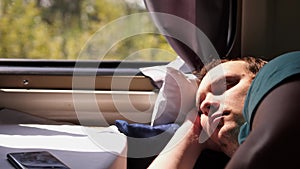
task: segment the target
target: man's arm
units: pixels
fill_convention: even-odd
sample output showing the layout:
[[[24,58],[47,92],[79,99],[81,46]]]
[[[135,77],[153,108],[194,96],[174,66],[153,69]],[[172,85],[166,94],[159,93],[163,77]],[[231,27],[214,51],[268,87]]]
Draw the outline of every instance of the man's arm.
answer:
[[[253,168],[257,169],[264,168],[299,168],[300,164],[299,156],[300,150],[300,141],[299,137],[300,133],[300,80],[299,75],[290,79],[273,90],[266,96],[259,106],[253,119],[252,130],[250,134],[234,155],[226,168],[233,168],[242,169]]]
[[[202,144],[199,143],[199,135],[202,129],[200,122],[200,117],[195,110],[188,114],[187,118],[181,126],[176,132],[168,144],[152,163],[149,167],[149,169],[160,169],[160,168],[164,169],[168,168],[173,169],[192,169],[197,161],[198,157],[208,144],[207,142]]]

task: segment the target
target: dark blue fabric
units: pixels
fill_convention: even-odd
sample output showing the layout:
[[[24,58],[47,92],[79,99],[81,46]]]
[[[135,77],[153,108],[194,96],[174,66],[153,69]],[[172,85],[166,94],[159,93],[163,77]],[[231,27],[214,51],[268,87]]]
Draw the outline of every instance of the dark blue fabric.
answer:
[[[128,151],[127,152],[127,169],[146,169],[154,159],[162,150],[166,145],[179,127],[179,125],[174,123],[154,126],[149,125],[145,124],[137,124],[139,123],[130,124],[123,120],[116,120],[115,123],[119,131],[127,136]],[[141,153],[141,158],[135,155]],[[135,156],[132,158],[133,153]],[[143,155],[147,154],[147,156]]]
[[[161,125],[154,126],[143,124],[134,123],[132,124],[127,124],[129,123],[123,120],[116,120],[115,123],[119,131],[127,136],[137,138],[146,138],[155,136],[160,134],[164,132],[168,132],[169,134],[173,135],[175,132],[179,127],[179,125],[174,123]]]

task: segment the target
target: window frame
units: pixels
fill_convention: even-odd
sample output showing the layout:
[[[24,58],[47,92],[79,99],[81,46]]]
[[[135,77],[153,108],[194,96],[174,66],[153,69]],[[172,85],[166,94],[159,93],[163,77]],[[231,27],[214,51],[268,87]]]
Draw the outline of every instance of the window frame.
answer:
[[[157,90],[151,79],[145,76],[140,72],[139,68],[146,67],[164,65],[168,62],[148,62],[126,61],[78,61],[72,60],[68,61],[54,60],[39,60],[17,59],[0,59],[0,109],[11,109],[26,113],[51,120],[69,122],[75,124],[99,126],[107,126],[107,124],[114,124],[116,119],[122,119],[130,122],[149,123],[157,96]],[[103,124],[95,120],[98,114],[97,110],[89,110],[84,113],[84,119],[80,119],[76,111],[73,94],[77,92],[81,94],[93,93],[99,108],[107,123]],[[72,84],[74,69],[80,74],[80,78],[95,78],[95,88],[91,89],[83,88],[73,88]],[[112,79],[120,81],[120,85],[116,86],[111,85]],[[128,80],[130,84],[129,88],[125,86],[122,87],[122,83],[127,84]],[[124,98],[124,96],[130,99],[121,100],[117,98]],[[95,67],[98,63],[99,67]]]

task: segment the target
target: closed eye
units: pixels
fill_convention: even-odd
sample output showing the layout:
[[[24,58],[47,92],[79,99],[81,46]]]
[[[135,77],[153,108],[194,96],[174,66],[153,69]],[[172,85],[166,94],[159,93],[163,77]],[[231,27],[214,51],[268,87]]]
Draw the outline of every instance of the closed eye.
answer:
[[[240,79],[239,77],[227,77],[224,79],[220,79],[216,81],[213,84],[212,82],[211,89],[212,93],[216,95],[220,95],[224,93],[225,91],[230,89],[239,83]]]
[[[240,79],[236,77],[228,77],[230,78],[226,78],[226,90],[228,90],[233,87],[239,83]]]

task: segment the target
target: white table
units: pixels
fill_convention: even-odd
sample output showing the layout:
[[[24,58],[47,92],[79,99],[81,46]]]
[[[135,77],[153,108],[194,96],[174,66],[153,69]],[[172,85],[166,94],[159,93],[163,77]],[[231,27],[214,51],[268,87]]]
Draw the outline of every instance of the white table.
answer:
[[[102,169],[114,168],[119,169],[126,168],[126,163],[127,145],[126,136],[118,132],[114,126],[102,128],[94,127],[85,127],[77,125],[63,124],[39,118],[15,111],[6,109],[2,109],[0,112],[0,168],[4,168],[6,169],[13,168],[7,160],[5,155],[10,152],[33,151],[38,151],[45,150],[52,153],[71,168],[74,169]]]

